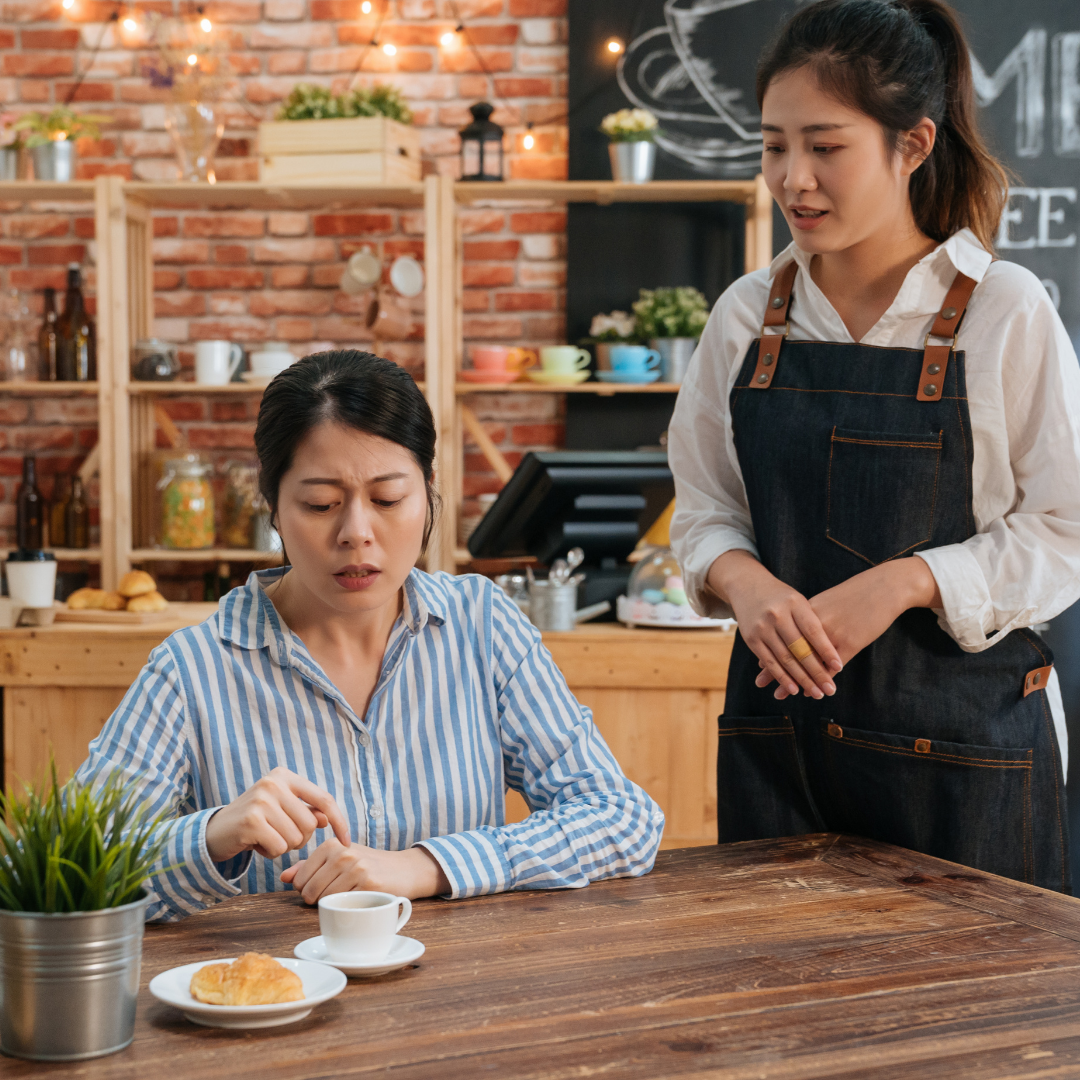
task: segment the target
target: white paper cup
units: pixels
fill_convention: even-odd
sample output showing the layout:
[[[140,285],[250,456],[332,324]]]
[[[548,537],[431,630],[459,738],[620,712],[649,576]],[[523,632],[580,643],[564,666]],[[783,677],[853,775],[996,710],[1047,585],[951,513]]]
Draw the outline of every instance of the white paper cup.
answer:
[[[320,928],[329,958],[334,961],[347,962],[381,958],[389,953],[395,936],[411,918],[412,906],[409,899],[382,892],[356,891],[324,896],[318,901]]]
[[[275,376],[292,364],[295,358],[291,352],[267,351],[258,351],[250,354],[249,363],[252,373],[262,376]]]
[[[37,608],[52,608],[55,592],[57,565],[54,559],[18,561],[10,558],[5,563],[9,594],[18,606]]]

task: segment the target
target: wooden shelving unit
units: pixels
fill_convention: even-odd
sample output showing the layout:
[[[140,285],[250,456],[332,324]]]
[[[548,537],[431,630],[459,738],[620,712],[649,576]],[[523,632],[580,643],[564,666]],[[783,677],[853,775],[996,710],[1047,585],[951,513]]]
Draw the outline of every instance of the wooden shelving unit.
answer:
[[[459,211],[467,207],[559,205],[578,201],[606,205],[620,202],[731,201],[746,206],[746,270],[766,266],[771,258],[771,199],[763,181],[685,181],[632,185],[607,182],[510,182],[499,184],[460,183],[444,176],[429,176],[421,183],[368,187],[234,183],[210,185],[126,182],[120,177],[103,176],[90,183],[0,182],[0,202],[33,202],[43,209],[55,204],[93,203],[95,213],[97,260],[98,379],[96,383],[0,383],[0,395],[96,395],[98,399],[101,549],[56,552],[60,558],[100,559],[103,587],[112,588],[131,564],[178,560],[276,562],[278,554],[228,548],[176,551],[148,547],[149,457],[155,445],[155,408],[159,397],[197,394],[210,396],[262,394],[264,387],[243,382],[211,387],[191,382],[135,382],[130,379],[130,344],[151,333],[153,320],[152,212],[156,209],[339,210],[366,207],[412,208],[425,210],[425,381],[420,384],[433,410],[438,431],[437,470],[445,508],[429,544],[427,567],[452,571],[469,556],[456,545],[461,499],[465,398],[475,394],[566,393],[602,395],[678,392],[674,384],[635,385],[588,383],[566,388],[531,383],[488,385],[459,380],[463,354],[462,233]],[[470,428],[476,435],[480,425],[470,416]],[[499,454],[488,439],[485,453]]]

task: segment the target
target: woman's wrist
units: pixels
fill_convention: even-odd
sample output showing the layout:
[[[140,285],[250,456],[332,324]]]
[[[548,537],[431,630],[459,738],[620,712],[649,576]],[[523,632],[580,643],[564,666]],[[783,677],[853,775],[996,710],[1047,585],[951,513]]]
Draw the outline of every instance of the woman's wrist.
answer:
[[[941,608],[941,600],[936,580],[928,564],[920,558],[914,556],[909,558],[897,559],[880,565],[875,569],[886,574],[888,578],[889,588],[895,593],[900,609],[900,613],[912,608]]]

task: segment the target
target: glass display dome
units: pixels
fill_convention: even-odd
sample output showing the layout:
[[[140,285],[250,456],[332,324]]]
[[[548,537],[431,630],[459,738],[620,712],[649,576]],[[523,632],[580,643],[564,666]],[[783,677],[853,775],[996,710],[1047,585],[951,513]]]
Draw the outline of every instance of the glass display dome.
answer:
[[[681,570],[670,548],[658,547],[649,550],[634,569],[627,587],[628,596],[618,598],[617,613],[620,621],[630,626],[668,626],[681,628],[702,626],[719,627],[731,625],[731,620],[717,620],[700,617],[690,606],[685,589]]]

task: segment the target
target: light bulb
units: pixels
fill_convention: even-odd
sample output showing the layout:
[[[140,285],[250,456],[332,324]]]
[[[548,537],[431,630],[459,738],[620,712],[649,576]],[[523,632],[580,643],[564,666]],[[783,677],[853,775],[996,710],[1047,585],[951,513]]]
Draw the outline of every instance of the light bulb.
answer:
[[[137,24],[135,19],[129,16],[123,20],[123,28],[129,31],[135,31],[137,28]]]
[[[198,59],[197,55],[193,53],[187,57],[187,62],[189,66],[194,66],[198,63]]]
[[[395,45],[391,43],[387,43],[382,46],[383,53],[388,56],[393,56],[397,54],[397,49]]]
[[[457,43],[456,35],[450,31],[446,31],[440,38],[440,44],[445,48],[451,48]]]
[[[620,39],[612,38],[606,42],[606,49],[612,54],[618,54],[623,51],[624,45]]]
[[[530,133],[525,135],[523,139],[523,146],[525,150],[529,150],[533,149],[535,142],[534,136]]]
[[[203,17],[200,22],[200,26],[203,31],[207,33],[211,32],[212,28],[212,24],[210,19]]]
[[[63,0],[63,8],[67,10],[71,10],[74,6],[74,0]]]
[[[363,0],[363,3],[361,5],[361,12],[364,14],[370,14],[372,10],[372,5],[371,0]]]

